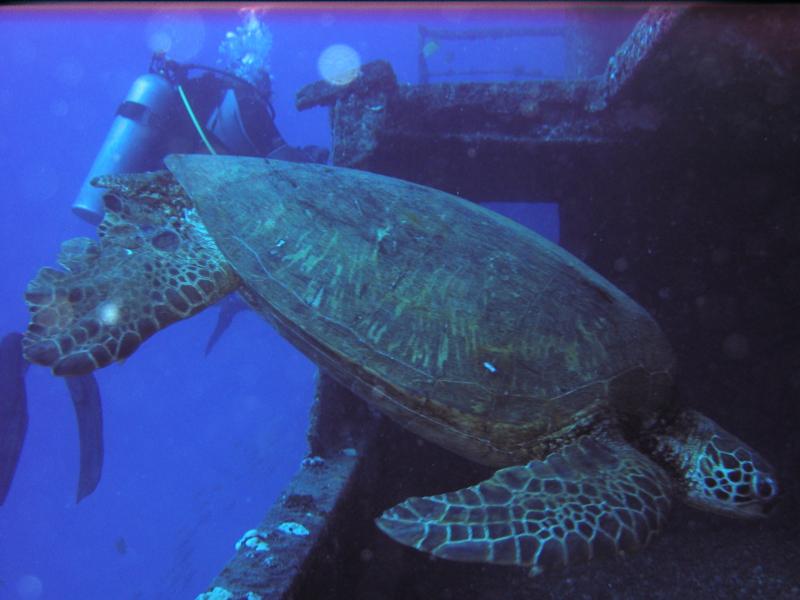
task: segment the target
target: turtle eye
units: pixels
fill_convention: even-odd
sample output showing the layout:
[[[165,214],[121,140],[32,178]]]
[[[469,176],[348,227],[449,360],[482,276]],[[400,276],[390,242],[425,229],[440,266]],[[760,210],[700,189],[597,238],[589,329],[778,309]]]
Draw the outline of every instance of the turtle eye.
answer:
[[[773,478],[768,475],[757,473],[754,475],[752,487],[755,494],[759,499],[765,500],[769,500],[775,497],[779,491],[776,483]]]

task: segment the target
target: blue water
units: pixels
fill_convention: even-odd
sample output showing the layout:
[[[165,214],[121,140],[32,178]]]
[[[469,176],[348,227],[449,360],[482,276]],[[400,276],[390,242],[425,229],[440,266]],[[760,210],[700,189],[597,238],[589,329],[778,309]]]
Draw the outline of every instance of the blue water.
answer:
[[[307,415],[314,389],[315,367],[251,312],[243,313],[207,359],[202,352],[216,319],[216,310],[209,310],[155,336],[123,364],[96,373],[103,397],[106,451],[100,487],[79,505],[74,502],[79,468],[76,423],[65,385],[43,368],[31,367],[27,378],[31,422],[17,474],[5,505],[0,510],[0,598],[66,599],[192,598],[203,590],[234,551],[234,544],[244,531],[257,524],[305,455]],[[219,41],[242,21],[233,6],[165,12],[150,4],[146,10],[34,10],[30,7],[0,9],[0,165],[2,188],[0,228],[0,333],[24,329],[28,317],[21,294],[39,266],[54,265],[61,241],[77,236],[94,236],[94,229],[71,214],[70,206],[108,130],[115,111],[134,79],[146,71],[154,42],[169,37],[172,58],[214,66]],[[417,83],[417,26],[440,28],[524,26],[561,23],[560,11],[538,11],[511,16],[458,8],[368,13],[321,6],[316,9],[272,11],[266,19],[274,38],[270,59],[278,127],[290,144],[331,146],[327,110],[295,111],[293,94],[304,85],[318,80],[317,57],[331,44],[347,44],[357,51],[362,61],[389,60],[402,83]],[[454,43],[430,57],[449,68],[490,66],[510,70],[522,62],[551,78],[561,77],[564,67],[563,42],[557,38],[496,43]],[[552,204],[497,203],[492,206],[557,240],[559,219]],[[513,199],[544,202],[547,198]]]

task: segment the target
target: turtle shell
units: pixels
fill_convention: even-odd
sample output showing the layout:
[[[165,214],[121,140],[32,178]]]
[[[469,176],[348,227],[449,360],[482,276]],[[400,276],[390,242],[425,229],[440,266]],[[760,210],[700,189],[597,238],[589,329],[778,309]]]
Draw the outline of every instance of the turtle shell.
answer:
[[[654,415],[670,398],[671,351],[659,327],[643,308],[572,255],[528,229],[496,213],[449,194],[401,180],[355,170],[254,158],[172,155],[165,162],[196,205],[203,224],[244,282],[246,299],[317,364],[405,427],[468,458],[491,465],[515,464],[540,455],[578,428],[591,428],[597,419],[619,414]]]

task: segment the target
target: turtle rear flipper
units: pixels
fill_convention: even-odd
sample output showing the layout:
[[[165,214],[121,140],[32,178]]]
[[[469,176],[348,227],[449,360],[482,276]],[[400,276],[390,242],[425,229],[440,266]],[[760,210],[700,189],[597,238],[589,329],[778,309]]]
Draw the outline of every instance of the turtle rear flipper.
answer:
[[[667,475],[661,468],[627,444],[602,442],[584,438],[541,460],[501,469],[489,479],[469,488],[435,496],[411,498],[388,510],[376,520],[379,527],[396,541],[443,558],[471,562],[529,565],[531,576],[550,568],[585,562],[597,556],[625,553],[642,548],[664,523],[670,505],[671,485]]]
[[[26,358],[34,363],[51,367],[56,375],[82,375],[131,355],[145,339],[172,323],[191,316],[238,288],[239,280],[196,218],[189,200],[167,172],[106,178],[103,183],[112,190],[105,197],[106,215],[99,227],[100,243],[82,237],[63,243],[59,261],[66,271],[43,268],[30,283],[24,295],[32,315],[23,343]]]

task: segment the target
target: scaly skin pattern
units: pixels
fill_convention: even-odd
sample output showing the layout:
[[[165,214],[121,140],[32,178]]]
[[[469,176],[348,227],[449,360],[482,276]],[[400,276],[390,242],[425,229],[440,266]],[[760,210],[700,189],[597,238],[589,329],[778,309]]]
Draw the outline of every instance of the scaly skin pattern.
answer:
[[[666,468],[678,484],[677,493],[688,504],[700,509],[741,518],[756,518],[765,516],[771,509],[779,490],[773,469],[766,460],[748,445],[709,418],[696,411],[685,410],[678,413],[667,425],[643,432],[639,441],[640,447]]]
[[[498,470],[490,479],[465,489],[429,497],[411,498],[388,510],[377,521],[378,526],[391,537],[407,545],[443,558],[461,561],[526,565],[533,576],[547,569],[585,562],[597,556],[625,553],[644,547],[663,525],[671,504],[672,483],[664,470],[621,440],[604,440],[584,437],[544,460]]]
[[[195,314],[237,288],[239,279],[222,256],[198,219],[191,201],[167,171],[154,173],[102,177],[95,183],[110,190],[105,197],[106,214],[99,228],[99,243],[83,238],[70,239],[62,245],[59,261],[66,271],[42,268],[24,294],[32,317],[23,342],[25,357],[34,363],[50,367],[56,375],[80,375],[127,357],[146,339],[167,325]]]
[[[767,516],[780,492],[772,467],[754,450],[703,414],[688,409],[666,413],[650,428],[625,441],[612,420],[593,423],[592,429],[549,455],[546,459],[500,470],[488,480],[463,490],[422,498],[411,498],[386,511],[377,521],[378,526],[394,540],[446,559],[530,566],[532,576],[555,567],[588,561],[600,556],[624,554],[644,547],[661,528],[673,497],[697,508],[733,517],[754,518]]]
[[[143,340],[168,324],[192,315],[236,289],[291,342],[340,382],[404,427],[466,458],[503,468],[487,481],[458,491],[404,501],[378,518],[378,525],[394,540],[447,559],[526,565],[532,572],[639,549],[663,526],[672,495],[700,508],[737,516],[762,515],[778,491],[770,468],[755,452],[706,417],[673,407],[672,353],[660,329],[645,310],[573,256],[504,218],[436,190],[364,172],[243,157],[173,155],[165,160],[171,172],[102,178],[98,183],[109,189],[99,243],[84,239],[66,241],[59,260],[66,270],[42,269],[25,294],[33,316],[23,343],[28,360],[52,367],[55,374],[82,374],[130,355]]]

